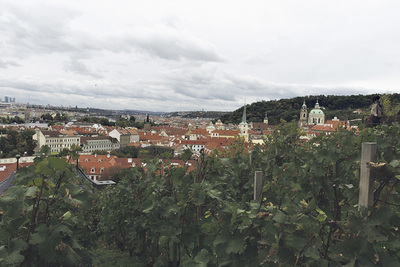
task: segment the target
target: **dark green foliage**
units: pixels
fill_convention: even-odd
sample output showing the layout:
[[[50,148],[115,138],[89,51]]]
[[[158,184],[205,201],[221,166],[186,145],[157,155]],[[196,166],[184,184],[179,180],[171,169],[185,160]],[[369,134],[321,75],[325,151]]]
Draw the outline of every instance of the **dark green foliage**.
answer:
[[[18,174],[17,185],[8,189],[0,199],[0,207],[2,214],[0,225],[0,266],[81,266],[90,264],[91,257],[86,248],[90,246],[91,234],[89,216],[91,197],[89,192],[82,189],[71,166],[63,158],[52,157],[43,158],[34,165],[28,168],[23,168]],[[76,157],[71,153],[71,159]]]
[[[35,147],[36,147],[37,141],[32,139],[32,137],[35,133],[35,131],[31,129],[27,129],[20,132],[7,128],[3,130],[3,134],[7,135],[0,137],[0,150],[1,152],[0,157],[4,158],[9,157],[14,157],[18,154],[23,155],[33,155]]]
[[[221,158],[217,155],[200,157],[197,173],[189,175],[183,170],[162,169],[157,161],[147,163],[148,172],[133,171],[124,178],[123,182],[110,191],[104,191],[102,196],[101,229],[107,243],[116,243],[123,250],[131,252],[132,261],[140,265],[177,266],[178,262],[184,266],[342,266],[395,266],[399,264],[398,224],[400,219],[397,209],[398,198],[400,167],[399,155],[400,147],[395,137],[400,133],[400,125],[365,130],[360,136],[344,130],[328,136],[322,135],[305,145],[300,145],[298,138],[300,133],[295,122],[280,124],[269,138],[269,142],[264,152],[259,146],[254,149],[250,157],[239,149],[231,149],[229,158]],[[380,158],[380,162],[386,162],[385,169],[380,170],[376,183],[375,205],[368,211],[358,212],[359,159],[361,144],[366,141],[377,141]],[[253,200],[253,179],[255,170],[264,170],[264,198],[260,203]]]
[[[21,124],[25,122],[23,119],[18,116],[11,117],[11,119],[8,115],[7,117],[2,117],[1,119],[1,123],[6,124],[10,124],[14,123],[17,124]]]
[[[186,112],[174,112],[166,114],[164,115],[167,117],[173,117],[192,118],[216,118],[220,117],[225,114],[227,114],[227,112],[213,111],[194,111],[188,112],[190,111]]]
[[[86,116],[87,117],[79,118],[78,121],[81,122],[96,123],[100,124],[104,126],[115,126],[115,124],[114,122],[110,122],[109,119],[102,117]]]
[[[30,262],[69,266],[88,265],[92,256],[85,248],[91,247],[96,259],[93,263],[97,266],[200,266],[400,266],[400,250],[399,233],[400,215],[398,211],[400,171],[400,126],[396,124],[364,129],[358,134],[343,129],[328,135],[321,135],[306,144],[300,144],[297,122],[282,123],[276,127],[264,147],[257,146],[249,154],[244,148],[242,140],[238,139],[223,156],[217,153],[200,157],[195,171],[187,173],[188,166],[176,168],[161,163],[158,159],[145,161],[145,168],[132,168],[121,172],[119,183],[96,192],[92,210],[88,204],[88,193],[75,186],[71,171],[57,158],[47,158],[37,164],[36,169],[22,169],[18,186],[11,189],[0,200],[0,206],[3,212],[1,232],[0,263],[9,265]],[[374,205],[367,210],[358,208],[360,156],[362,142],[377,142],[379,164],[370,165],[376,179],[375,184]],[[253,200],[254,171],[264,171],[263,197],[261,201]],[[67,177],[55,193],[56,181],[61,177]],[[98,239],[94,239],[87,230],[89,226],[96,232]],[[30,225],[35,210],[37,224]],[[53,203],[46,212],[47,203]],[[68,247],[78,254],[71,253]]]

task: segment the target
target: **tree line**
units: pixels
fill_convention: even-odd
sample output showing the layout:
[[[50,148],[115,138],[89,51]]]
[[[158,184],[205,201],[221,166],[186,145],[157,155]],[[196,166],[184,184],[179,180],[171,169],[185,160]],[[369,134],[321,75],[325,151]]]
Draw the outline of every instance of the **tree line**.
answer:
[[[341,120],[349,120],[359,118],[363,115],[369,114],[372,103],[372,98],[377,94],[372,94],[368,95],[353,95],[349,96],[319,95],[267,101],[256,102],[246,106],[247,122],[262,122],[267,111],[269,124],[274,125],[278,125],[281,120],[289,121],[298,120],[300,111],[304,100],[309,110],[313,109],[317,99],[325,114],[327,119],[331,119],[336,116]],[[385,114],[392,115],[397,114],[400,109],[400,95],[398,93],[381,95]],[[223,123],[232,123],[237,124],[241,122],[243,111],[243,107],[242,107],[228,114],[221,116],[220,118]],[[352,112],[360,108],[364,114],[356,114]]]
[[[11,123],[21,124],[25,122],[23,119],[18,116],[11,117],[7,115],[6,117],[1,117],[1,123],[6,124],[13,124]]]
[[[144,121],[137,121],[135,117],[133,116],[129,116],[129,118],[121,117],[123,116],[118,116],[118,117],[115,122],[111,121],[107,118],[103,117],[93,117],[85,116],[87,117],[79,118],[78,121],[81,122],[97,123],[106,126],[114,127],[115,126],[124,128],[127,127],[134,127],[139,129],[143,129],[144,125]],[[153,126],[155,124],[151,122],[150,122]]]

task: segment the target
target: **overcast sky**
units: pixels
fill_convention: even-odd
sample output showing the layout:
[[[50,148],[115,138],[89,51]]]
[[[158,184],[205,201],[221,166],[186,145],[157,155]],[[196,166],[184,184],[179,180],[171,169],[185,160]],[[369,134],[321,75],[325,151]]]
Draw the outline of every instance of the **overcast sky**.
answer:
[[[155,111],[213,110],[232,111],[246,103],[308,95],[341,95],[400,92],[400,1],[344,0],[327,1],[315,0],[254,1],[216,0],[211,1],[171,0],[122,1],[82,0],[76,1],[0,0],[0,98],[7,96],[15,97],[17,102],[26,103],[118,109],[131,109]]]

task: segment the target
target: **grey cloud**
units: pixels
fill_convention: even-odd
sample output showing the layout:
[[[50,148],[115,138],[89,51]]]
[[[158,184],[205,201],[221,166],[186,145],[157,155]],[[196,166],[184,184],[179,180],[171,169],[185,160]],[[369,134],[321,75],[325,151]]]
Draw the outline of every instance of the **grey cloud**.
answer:
[[[10,67],[8,66],[13,66],[17,67],[21,65],[12,61],[8,61],[0,60],[0,68],[5,68],[3,69]]]
[[[67,71],[69,71],[77,74],[90,76],[95,78],[99,79],[103,78],[103,76],[94,72],[93,71],[88,69],[84,63],[81,62],[83,61],[76,59],[71,59],[67,64],[66,62],[64,69]]]
[[[46,53],[70,51],[74,48],[68,41],[69,29],[68,31],[67,22],[76,16],[76,13],[64,8],[51,8],[51,11],[32,6],[28,9],[17,8],[11,5],[6,5],[4,10],[0,15],[0,32],[4,41],[8,46],[7,52],[11,53],[15,56],[26,56],[32,53]]]
[[[216,62],[222,62],[223,58],[218,52],[214,45],[204,40],[194,37],[189,34],[171,27],[163,26],[161,27],[156,27],[152,29],[138,29],[134,30],[130,39],[131,44],[144,52],[151,54],[163,59],[172,60],[181,60],[185,59],[192,60]]]
[[[48,12],[43,12],[39,8],[27,9],[16,8],[12,6],[8,6],[0,15],[0,32],[2,36],[0,40],[7,44],[8,52],[13,54],[13,56],[27,56],[34,53],[52,53],[56,52],[67,53],[76,53],[81,54],[84,58],[90,51],[100,51],[104,50],[116,53],[122,52],[129,53],[133,51],[138,51],[164,59],[169,60],[181,60],[185,59],[203,61],[213,61],[217,62],[224,61],[214,45],[206,41],[179,30],[170,26],[162,26],[150,28],[146,28],[134,29],[125,35],[105,35],[101,37],[95,37],[91,34],[78,30],[70,28],[68,23],[79,16],[77,12],[53,7]]]

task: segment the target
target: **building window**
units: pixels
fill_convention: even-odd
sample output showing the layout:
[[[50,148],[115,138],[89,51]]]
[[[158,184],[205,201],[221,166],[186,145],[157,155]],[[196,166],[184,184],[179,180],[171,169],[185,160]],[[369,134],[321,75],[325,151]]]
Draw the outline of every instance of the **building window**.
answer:
[[[95,167],[92,167],[91,169],[91,173],[95,173]]]

